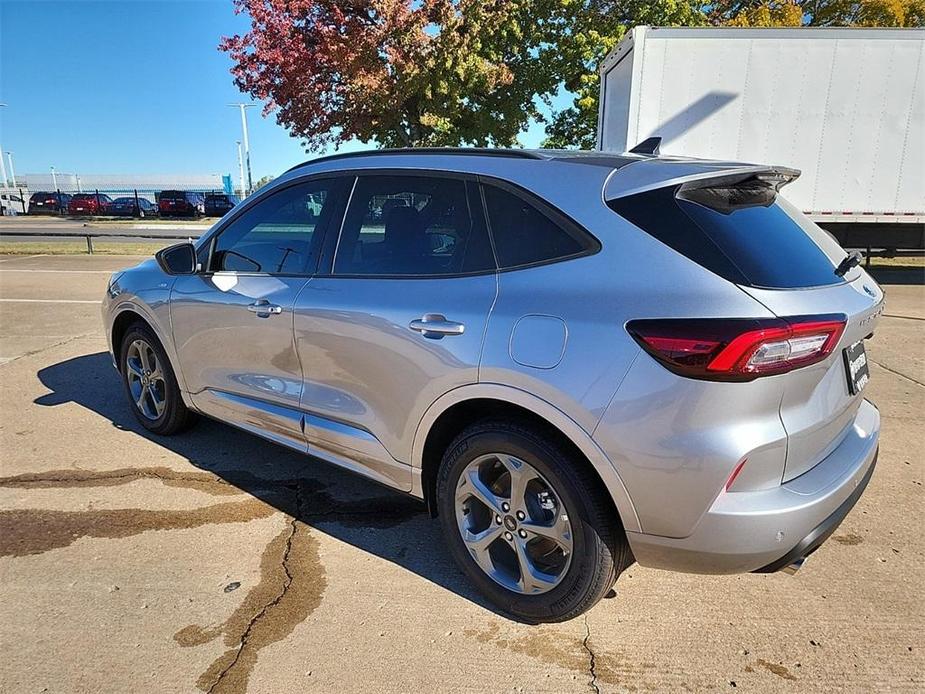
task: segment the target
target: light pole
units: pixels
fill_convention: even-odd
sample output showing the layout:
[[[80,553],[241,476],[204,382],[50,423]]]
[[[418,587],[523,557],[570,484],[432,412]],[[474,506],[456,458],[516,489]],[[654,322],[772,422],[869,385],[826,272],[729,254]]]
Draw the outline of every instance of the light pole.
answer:
[[[58,187],[55,168],[53,165],[51,168],[50,166],[53,181],[53,185],[55,189],[56,193],[58,191]]]
[[[236,141],[240,181],[241,199],[243,200],[245,196],[245,186],[244,169],[242,151],[242,145],[241,141]]]
[[[243,136],[244,155],[247,172],[247,180],[246,193],[250,192],[253,186],[252,182],[249,143],[246,113],[247,108],[253,107],[253,104],[242,103],[237,103],[229,104],[227,106],[239,108],[241,117]]]
[[[13,152],[8,151],[4,153],[7,155],[9,165],[11,182],[11,187],[16,187],[16,180],[14,167],[13,160]]]
[[[6,168],[5,164],[3,160],[2,154],[0,154],[0,175],[2,175],[2,180],[3,188],[7,188],[8,184],[7,179]],[[0,107],[4,107],[7,105],[4,103],[0,103]],[[0,146],[0,152],[2,152],[2,146]]]

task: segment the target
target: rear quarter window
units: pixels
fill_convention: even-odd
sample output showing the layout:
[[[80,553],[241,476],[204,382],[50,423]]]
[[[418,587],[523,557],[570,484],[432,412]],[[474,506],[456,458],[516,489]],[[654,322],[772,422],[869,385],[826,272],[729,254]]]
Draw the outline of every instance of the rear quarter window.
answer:
[[[499,267],[506,269],[558,261],[591,253],[599,249],[599,242],[555,210],[542,210],[519,194],[495,185],[483,185],[484,198]]]
[[[715,208],[690,199],[681,199],[676,195],[678,187],[668,187],[607,201],[612,210],[658,240],[709,270],[734,283],[754,287],[789,289],[839,284],[845,280],[835,275],[835,264],[821,246],[825,233],[780,197],[771,195],[768,203]]]

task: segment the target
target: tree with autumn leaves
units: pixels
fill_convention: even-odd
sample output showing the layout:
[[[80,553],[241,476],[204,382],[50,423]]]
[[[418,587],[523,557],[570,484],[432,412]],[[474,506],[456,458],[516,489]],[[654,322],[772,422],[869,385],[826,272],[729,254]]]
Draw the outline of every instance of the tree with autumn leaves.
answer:
[[[233,60],[232,74],[239,89],[257,99],[311,151],[355,140],[385,146],[516,145],[518,135],[532,119],[546,120],[547,146],[593,146],[597,109],[597,64],[631,27],[638,24],[669,26],[725,25],[748,26],[921,26],[925,20],[925,0],[822,0],[814,1],[723,0],[707,3],[690,0],[350,0],[235,0],[236,10],[248,14],[252,25],[247,33],[224,38],[220,46]],[[562,88],[576,96],[572,106],[545,119],[543,106]]]
[[[304,140],[306,148],[314,150],[353,139],[388,146],[418,146],[469,143],[479,145],[511,145],[528,119],[539,116],[537,96],[550,93],[556,84],[555,66],[544,58],[549,45],[566,26],[557,26],[554,12],[544,9],[559,4],[550,0],[273,0],[237,0],[237,8],[251,17],[251,31],[224,39],[221,46],[234,60],[233,72],[237,86],[276,111],[278,121]]]

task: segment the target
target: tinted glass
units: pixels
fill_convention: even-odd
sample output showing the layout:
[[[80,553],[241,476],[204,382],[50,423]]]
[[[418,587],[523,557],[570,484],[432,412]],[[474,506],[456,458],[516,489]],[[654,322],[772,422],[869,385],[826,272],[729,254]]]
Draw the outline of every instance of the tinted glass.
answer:
[[[77,201],[96,200],[96,194],[77,194],[72,197],[72,200]],[[101,196],[102,199],[105,196]]]
[[[112,202],[119,204],[133,204],[134,206],[135,201],[134,197],[119,197]],[[139,200],[140,205],[142,200]]]
[[[185,194],[181,191],[162,191],[160,195],[160,199],[167,200],[181,200],[181,201],[185,199]]]
[[[824,233],[802,217],[801,213],[779,198],[768,204],[710,207],[695,201],[676,198],[676,188],[663,188],[608,202],[609,206],[622,216],[662,242],[713,272],[737,284],[771,288],[797,288],[836,284],[844,281],[834,274],[834,264],[820,246]],[[700,196],[701,200],[707,201],[710,196]]]
[[[334,268],[335,274],[422,276],[435,276],[494,270],[494,260],[481,214],[473,214],[470,197],[474,191],[464,180],[434,177],[370,176],[359,178],[352,196],[339,244]]]
[[[310,274],[316,268],[321,233],[333,203],[333,181],[327,180],[296,185],[277,192],[248,210],[221,233],[216,241],[211,267],[213,271],[232,271],[277,274]]]
[[[488,215],[500,267],[508,268],[556,260],[583,253],[588,247],[585,243],[523,198],[513,193],[494,186],[484,186],[484,192]]]

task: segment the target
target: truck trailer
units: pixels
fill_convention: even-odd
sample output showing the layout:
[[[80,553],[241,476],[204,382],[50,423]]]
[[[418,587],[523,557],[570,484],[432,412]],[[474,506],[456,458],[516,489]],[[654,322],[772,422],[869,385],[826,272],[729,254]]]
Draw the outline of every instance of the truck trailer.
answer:
[[[767,28],[667,28],[639,26],[631,30],[600,65],[601,89],[597,149],[623,152],[651,137],[661,137],[660,154],[784,165],[801,171],[801,176],[781,193],[840,241],[844,247],[883,251],[888,254],[925,250],[925,29]]]

